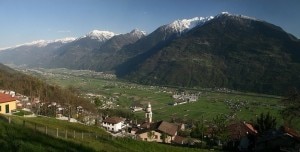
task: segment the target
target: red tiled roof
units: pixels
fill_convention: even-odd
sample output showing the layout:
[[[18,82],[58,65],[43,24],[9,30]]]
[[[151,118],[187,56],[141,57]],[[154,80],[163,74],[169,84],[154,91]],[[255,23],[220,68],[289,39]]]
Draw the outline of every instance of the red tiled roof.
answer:
[[[162,121],[158,128],[158,130],[166,133],[173,136],[175,135],[178,129],[178,128],[177,126],[173,124],[168,122]]]
[[[110,118],[106,118],[106,119],[102,121],[108,123],[116,124],[122,121],[124,121],[124,118],[116,117],[108,117]]]
[[[299,134],[294,130],[288,127],[284,126],[283,130],[284,128],[284,132],[285,132],[296,138],[300,140],[300,134]]]
[[[245,125],[251,132],[256,134],[257,132],[258,134],[257,129],[256,131],[252,125],[248,123],[244,123]]]
[[[247,135],[248,134],[256,135],[257,133],[257,132],[251,124],[242,122],[237,122],[239,123],[235,123],[231,124],[228,126],[227,127],[231,139],[240,139],[242,137]]]
[[[137,130],[137,134],[139,134],[150,131],[151,130],[157,130],[157,131],[165,133],[169,135],[174,136],[176,133],[178,129],[178,128],[179,127],[174,124],[168,122],[162,121],[158,121],[160,122],[150,123],[146,123],[142,124],[142,125],[144,129],[142,129],[138,131]]]
[[[4,103],[14,101],[16,100],[16,98],[9,96],[11,95],[0,93],[0,103]]]

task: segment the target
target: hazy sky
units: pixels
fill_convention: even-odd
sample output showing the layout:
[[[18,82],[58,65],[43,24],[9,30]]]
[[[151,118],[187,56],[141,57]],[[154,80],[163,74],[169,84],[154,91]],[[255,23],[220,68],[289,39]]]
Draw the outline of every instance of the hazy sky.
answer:
[[[300,0],[0,0],[0,48],[7,47],[42,39],[49,40],[67,37],[77,37],[82,36],[95,29],[111,31],[117,33],[127,33],[136,28],[150,33],[161,25],[169,23],[177,19],[190,18],[198,16],[213,16],[225,11],[234,14],[240,14],[249,16],[264,20],[279,26],[288,32],[300,38]]]

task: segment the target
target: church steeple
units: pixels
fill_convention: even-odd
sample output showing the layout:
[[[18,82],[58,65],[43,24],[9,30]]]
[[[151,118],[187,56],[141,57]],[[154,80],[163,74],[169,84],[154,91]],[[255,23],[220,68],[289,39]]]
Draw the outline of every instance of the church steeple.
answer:
[[[150,102],[148,102],[148,104],[145,111],[147,112],[145,114],[146,122],[152,123],[152,111]]]

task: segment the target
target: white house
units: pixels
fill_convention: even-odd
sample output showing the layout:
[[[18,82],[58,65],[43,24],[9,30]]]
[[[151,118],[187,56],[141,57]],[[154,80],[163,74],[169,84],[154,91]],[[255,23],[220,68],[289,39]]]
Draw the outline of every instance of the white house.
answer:
[[[116,132],[121,131],[121,129],[125,127],[124,123],[125,119],[124,118],[116,117],[110,117],[106,118],[104,121],[103,119],[102,125],[105,129],[112,132]]]

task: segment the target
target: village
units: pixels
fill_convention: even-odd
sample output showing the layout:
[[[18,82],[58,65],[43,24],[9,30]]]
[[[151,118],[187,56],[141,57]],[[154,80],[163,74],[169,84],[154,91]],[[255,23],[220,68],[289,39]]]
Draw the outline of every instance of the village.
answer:
[[[20,115],[21,112],[23,117],[49,116],[57,119],[64,120],[75,123],[81,123],[87,125],[96,125],[106,130],[113,136],[122,137],[129,137],[133,139],[149,142],[155,142],[178,145],[201,146],[204,144],[210,144],[209,142],[213,140],[217,146],[227,146],[236,147],[240,149],[246,149],[254,145],[253,137],[259,137],[260,133],[251,122],[238,121],[225,125],[226,118],[220,118],[219,122],[203,123],[199,126],[199,122],[187,123],[178,122],[174,121],[170,122],[163,120],[153,120],[152,104],[149,101],[146,105],[140,104],[130,107],[133,112],[144,112],[144,120],[140,121],[130,119],[123,117],[111,115],[96,115],[89,112],[84,109],[79,105],[75,107],[71,107],[71,105],[63,105],[55,102],[47,103],[42,103],[38,97],[31,98],[12,91],[4,90],[0,90],[0,113],[5,114],[11,114]],[[274,130],[273,134],[259,138],[258,143],[256,140],[256,148],[263,146],[266,142],[271,143],[270,146],[274,146],[288,141],[298,146],[297,142],[292,142],[299,140],[300,136],[293,129],[286,127],[282,127],[278,130]],[[198,98],[201,97],[201,93],[173,92],[172,97],[174,100],[172,106],[178,106],[195,102],[198,102]],[[97,98],[101,101],[98,108],[101,109],[113,109],[117,107],[116,101],[118,97],[118,93],[113,97],[108,97],[90,93],[86,95],[92,99]],[[231,101],[224,101],[228,106],[234,110],[238,110],[239,106],[245,106],[248,102],[240,102],[239,104],[233,105]],[[223,132],[228,132],[228,134],[225,138],[226,143],[218,135]],[[93,103],[96,104],[94,99]]]
[[[177,136],[177,131],[182,130],[182,132],[185,128],[184,124],[175,124],[164,121],[152,122],[152,114],[151,105],[149,102],[145,110],[145,121],[141,124],[134,123],[134,120],[128,120],[124,118],[112,116],[104,116],[101,118],[97,118],[102,122],[98,125],[102,127],[115,136],[129,136],[135,139],[147,141],[154,141],[168,143],[174,142],[179,144],[183,144],[184,138]],[[50,103],[43,103],[37,98],[30,99],[29,97],[20,94],[13,91],[0,90],[0,111],[3,114],[14,114],[18,115],[19,111],[25,111],[23,117],[35,117],[39,115],[54,116],[58,119],[65,120],[75,123],[83,123],[87,125],[91,125],[96,122],[96,116],[92,121],[89,116],[85,118],[80,121],[77,119],[84,114],[84,109],[80,106],[76,107],[76,117],[78,118],[73,118],[69,112],[69,107],[58,104],[54,102]],[[109,106],[113,103],[111,102],[106,102],[100,108],[114,108]],[[101,96],[92,94],[88,94],[89,96],[96,97],[103,97]],[[148,136],[149,132],[153,133],[153,137]],[[192,142],[199,142],[199,140],[195,140]],[[6,107],[3,111],[1,107]]]

